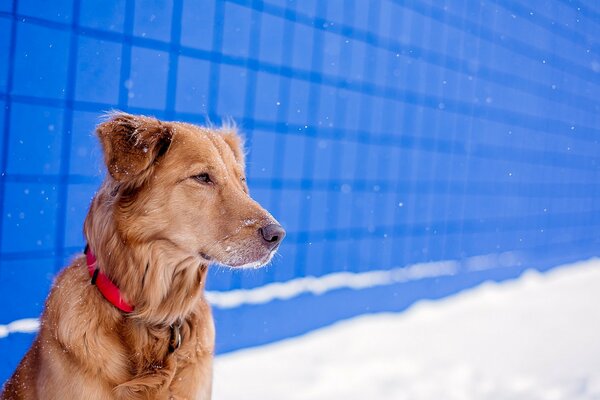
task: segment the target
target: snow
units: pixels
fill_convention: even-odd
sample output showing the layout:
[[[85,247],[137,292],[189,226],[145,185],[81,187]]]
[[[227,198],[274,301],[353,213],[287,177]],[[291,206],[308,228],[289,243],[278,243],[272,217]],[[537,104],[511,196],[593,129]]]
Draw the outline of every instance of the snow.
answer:
[[[440,301],[422,301],[402,314],[384,314],[361,316],[308,334],[304,336],[257,348],[244,350],[217,357],[215,365],[214,399],[218,400],[259,398],[264,400],[355,399],[459,400],[466,399],[507,400],[563,400],[600,399],[600,260],[591,260],[555,269],[545,274],[529,271],[520,279],[499,284],[489,283]]]
[[[14,321],[6,325],[0,325],[0,338],[3,338],[7,336],[12,333],[34,333],[38,331],[40,323],[37,318],[28,318]]]
[[[397,268],[389,270],[376,270],[360,273],[344,272],[328,274],[320,277],[308,276],[294,279],[284,282],[277,282],[250,289],[238,289],[226,291],[206,291],[206,297],[213,306],[223,309],[233,308],[250,304],[263,304],[275,300],[287,300],[308,293],[319,295],[330,291],[344,288],[361,289],[387,285],[430,277],[439,277],[457,274],[460,265],[455,261],[441,261],[411,265],[405,268]],[[478,259],[489,260],[491,256],[479,256]]]

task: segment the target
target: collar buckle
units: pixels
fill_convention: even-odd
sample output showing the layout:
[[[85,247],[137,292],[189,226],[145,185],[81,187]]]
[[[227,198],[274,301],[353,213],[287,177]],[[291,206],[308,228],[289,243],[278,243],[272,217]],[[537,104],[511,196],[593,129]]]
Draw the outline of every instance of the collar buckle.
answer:
[[[171,333],[169,343],[169,348],[168,346],[169,353],[173,353],[176,350],[180,348],[182,340],[181,334],[181,330],[180,329],[182,325],[181,321],[177,322],[177,323],[170,325],[170,331]]]

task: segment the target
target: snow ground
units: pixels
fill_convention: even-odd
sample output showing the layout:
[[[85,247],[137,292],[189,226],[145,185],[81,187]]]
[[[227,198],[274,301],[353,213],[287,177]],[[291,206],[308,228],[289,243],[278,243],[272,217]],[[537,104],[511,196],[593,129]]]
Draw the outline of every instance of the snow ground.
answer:
[[[489,283],[440,301],[422,301],[404,313],[361,316],[299,337],[257,348],[243,350],[218,357],[215,364],[214,399],[310,400],[355,399],[460,400],[464,399],[507,400],[577,400],[600,399],[600,260],[595,259],[555,269],[547,273],[528,272],[520,279],[499,284]]]

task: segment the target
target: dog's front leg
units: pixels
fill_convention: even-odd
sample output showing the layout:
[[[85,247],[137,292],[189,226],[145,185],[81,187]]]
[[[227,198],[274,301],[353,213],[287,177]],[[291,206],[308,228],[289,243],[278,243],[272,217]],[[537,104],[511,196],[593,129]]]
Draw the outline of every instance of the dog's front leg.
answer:
[[[183,365],[178,368],[174,378],[169,389],[174,399],[184,400],[210,400],[212,397],[212,355],[206,355],[199,359],[196,363]]]
[[[161,366],[152,366],[151,369],[135,377],[131,380],[117,386],[114,390],[116,397],[121,400],[127,400],[132,399],[136,400],[151,399],[161,399],[163,393],[167,392],[175,374],[176,366],[176,362],[173,356],[169,356]]]

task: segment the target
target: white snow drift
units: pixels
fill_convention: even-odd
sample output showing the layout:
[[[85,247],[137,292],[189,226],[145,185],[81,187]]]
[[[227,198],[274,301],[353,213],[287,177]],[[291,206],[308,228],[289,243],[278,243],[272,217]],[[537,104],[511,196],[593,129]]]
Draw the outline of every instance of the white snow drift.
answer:
[[[488,400],[535,399],[559,400],[600,399],[600,261],[594,260],[556,269],[546,274],[529,272],[519,280],[496,284],[490,283],[441,301],[419,303],[404,313],[363,316],[296,338],[258,348],[249,349],[218,357],[216,361],[214,398],[218,400],[239,399],[288,400],[307,399],[383,399],[440,400],[484,399]]]

